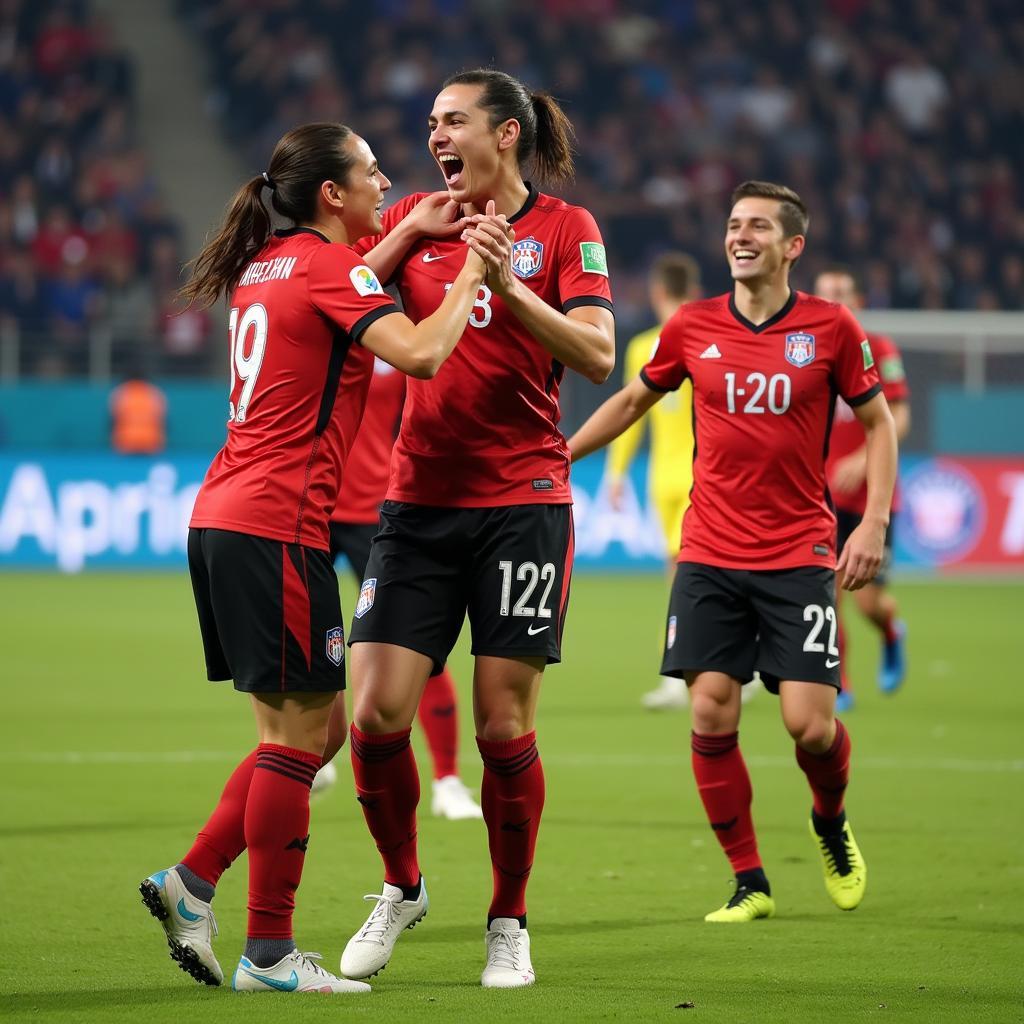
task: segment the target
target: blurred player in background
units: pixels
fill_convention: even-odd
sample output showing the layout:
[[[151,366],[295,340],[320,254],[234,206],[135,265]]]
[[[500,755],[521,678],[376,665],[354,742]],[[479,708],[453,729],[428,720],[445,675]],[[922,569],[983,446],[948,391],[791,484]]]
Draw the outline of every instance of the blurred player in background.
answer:
[[[492,864],[493,892],[486,919],[484,987],[517,987],[534,983],[525,898],[544,800],[545,784],[533,726],[544,668],[559,660],[574,549],[568,451],[558,427],[560,381],[566,367],[600,383],[614,364],[614,326],[604,246],[590,213],[539,191],[521,176],[526,164],[544,181],[563,182],[573,175],[571,125],[553,99],[492,68],[456,74],[445,83],[429,116],[428,146],[445,180],[450,198],[473,221],[486,208],[507,219],[516,236],[510,252],[498,227],[483,225],[495,241],[458,355],[430,384],[410,381],[379,531],[374,540],[352,628],[353,686],[352,762],[359,801],[384,863],[384,885],[372,912],[344,950],[342,970],[351,977],[367,977],[386,966],[398,936],[425,915],[428,905],[415,842],[419,781],[408,736],[427,679],[444,665],[468,611],[475,664],[473,687],[477,742],[483,761],[482,804]],[[392,273],[409,315],[416,319],[434,309],[453,280],[460,244],[430,238],[403,246]],[[403,237],[395,224],[417,199],[412,197],[386,212],[382,248]]]
[[[864,430],[849,406],[839,398],[836,406],[826,467],[830,491],[836,510],[840,551],[863,515],[866,503],[866,451]],[[858,608],[882,635],[882,654],[877,681],[881,692],[892,693],[900,687],[906,675],[905,624],[899,617],[897,602],[887,587],[892,555],[892,517],[898,512],[898,495],[896,491],[887,534],[883,564],[875,579],[853,594]],[[892,340],[883,335],[868,333],[867,337],[878,370],[882,388],[895,422],[898,441],[903,441],[910,428],[909,390],[900,351]],[[845,267],[834,267],[819,273],[814,286],[816,295],[856,310],[864,306],[853,271]],[[846,634],[840,619],[839,638],[842,689],[837,699],[837,711],[849,710],[854,705],[847,664]]]
[[[844,796],[849,774],[850,737],[833,712],[839,681],[835,605],[836,573],[846,589],[856,590],[873,578],[881,563],[896,468],[895,431],[864,334],[846,307],[790,290],[788,273],[804,249],[809,218],[803,203],[791,189],[766,182],[746,182],[735,190],[725,235],[725,252],[735,284],[732,293],[682,306],[662,330],[658,347],[637,378],[602,405],[569,441],[575,460],[611,441],[688,377],[693,383],[696,445],[693,484],[667,622],[663,673],[684,676],[690,689],[693,769],[709,821],[735,872],[735,891],[725,905],[704,920],[739,923],[773,915],[775,907],[759,853],[751,814],[752,788],[738,742],[741,688],[758,668],[766,688],[780,696],[780,711],[813,795],[810,829],[822,862],[828,894],[842,910],[858,906],[866,888],[866,867],[845,816]],[[867,431],[867,508],[836,562],[836,519],[826,500],[824,455],[835,395],[843,395]]]
[[[380,505],[387,489],[391,452],[396,438],[406,391],[406,377],[383,360],[375,359],[372,379],[364,415],[346,465],[346,471],[330,526],[332,559],[344,554],[359,584],[364,580],[372,540],[378,529]],[[446,668],[428,679],[418,710],[418,718],[425,735],[433,764],[432,814],[451,820],[482,818],[482,811],[458,775],[458,725],[456,688],[451,674]],[[336,781],[334,764],[328,761],[318,773],[313,788],[314,793]]]
[[[655,407],[609,445],[606,469],[609,502],[615,510],[621,509],[628,481],[629,468],[642,443],[646,424],[650,426],[648,477],[648,493],[662,527],[669,569],[673,571],[681,539],[682,522],[692,484],[692,391],[689,382]],[[624,384],[634,380],[650,358],[662,327],[683,303],[700,297],[699,267],[694,259],[686,253],[667,252],[658,258],[651,269],[648,283],[650,304],[657,318],[657,325],[634,336],[626,345],[623,374]],[[687,706],[686,684],[682,679],[664,675],[659,686],[642,697],[642,704],[653,711]]]
[[[162,924],[172,957],[193,979],[219,986],[224,976],[210,944],[216,931],[211,904],[219,878],[244,849],[250,864],[246,947],[231,981],[236,990],[268,992],[366,992],[370,986],[334,977],[295,947],[291,919],[308,841],[310,785],[322,762],[332,708],[345,684],[343,627],[337,580],[329,553],[328,515],[334,506],[347,452],[364,408],[374,353],[409,374],[431,376],[457,344],[484,277],[484,263],[464,246],[452,254],[454,284],[435,314],[414,325],[383,290],[367,257],[348,243],[380,231],[383,194],[390,186],[366,143],[345,126],[320,122],[295,129],[278,141],[266,172],[250,180],[237,194],[220,230],[199,255],[183,296],[210,304],[228,294],[231,385],[227,442],[212,462],[195,503],[188,539],[189,564],[210,681],[233,679],[236,689],[249,695],[260,743],[232,774],[212,815],[180,862],[142,881],[143,903]],[[273,233],[262,189],[269,189],[274,210],[296,226]],[[472,248],[482,229],[473,227],[466,236]]]

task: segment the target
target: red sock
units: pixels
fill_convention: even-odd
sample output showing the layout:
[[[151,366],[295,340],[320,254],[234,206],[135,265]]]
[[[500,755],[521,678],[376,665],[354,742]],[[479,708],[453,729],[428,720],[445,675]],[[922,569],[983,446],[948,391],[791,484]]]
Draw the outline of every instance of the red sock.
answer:
[[[420,795],[419,775],[410,742],[411,728],[388,734],[370,734],[362,732],[353,724],[351,728],[351,758],[358,799],[368,826],[384,862],[385,882],[408,889],[417,885],[420,878],[417,850],[417,829],[416,810]]]
[[[424,731],[433,763],[433,771],[435,779],[457,774],[457,752],[458,736],[456,694],[454,682],[449,671],[445,669],[428,679],[418,710],[419,722]]]
[[[896,619],[891,610],[883,613],[884,617],[884,621],[880,628],[884,637],[885,643],[890,644],[895,643],[898,638],[896,627]]]
[[[813,754],[796,745],[796,759],[807,778],[812,791],[814,811],[820,818],[833,819],[842,814],[845,790],[848,782],[851,745],[848,733],[841,721],[837,719],[835,738],[829,750],[823,754]]]
[[[752,790],[748,773],[738,743],[738,733],[719,735],[702,735],[691,732],[692,765],[697,787],[711,826],[735,873],[762,868],[751,814]]]
[[[261,743],[256,750],[256,761],[245,809],[245,837],[249,858],[248,937],[290,939],[296,889],[300,881],[309,834],[309,792],[314,777],[322,762],[321,756],[281,745]]]
[[[488,918],[503,917],[523,918],[526,914],[526,890],[532,866],[545,795],[544,775],[536,744],[536,733],[532,732],[520,737],[501,741],[490,741],[476,737],[484,766],[482,789],[482,811],[487,826],[493,878],[493,895]]]
[[[225,785],[218,804],[213,813],[198,835],[191,849],[182,859],[182,863],[198,876],[216,886],[220,877],[246,847],[244,825],[246,803],[258,752],[254,751],[237,766]]]

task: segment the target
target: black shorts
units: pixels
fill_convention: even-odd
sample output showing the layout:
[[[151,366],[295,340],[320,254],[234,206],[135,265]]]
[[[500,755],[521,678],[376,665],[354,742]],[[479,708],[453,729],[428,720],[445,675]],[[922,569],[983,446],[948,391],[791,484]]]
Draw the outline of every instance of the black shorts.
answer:
[[[570,505],[525,505],[490,508],[440,508],[388,501],[382,505],[380,528],[373,543],[352,626],[350,643],[381,641],[421,652],[434,660],[434,671],[440,671],[457,639],[467,611],[470,619],[473,655],[510,657],[542,657],[549,663],[559,662],[573,556],[573,519]]]
[[[233,679],[236,690],[254,693],[344,690],[345,683],[343,622],[337,578],[327,551],[229,531],[203,528],[188,530],[188,560],[210,681]]]
[[[333,563],[340,554],[344,555],[359,583],[366,577],[366,569],[372,541],[379,529],[378,522],[373,524],[330,522],[330,554]]]
[[[776,694],[781,680],[818,682],[840,688],[835,602],[835,572],[823,566],[761,571],[725,569],[694,562],[680,562],[677,568],[670,599],[662,674],[678,677],[690,672],[711,671],[723,672],[746,684],[757,669],[767,689]]]
[[[862,515],[841,509],[836,509],[837,527],[837,553],[840,554],[851,534],[861,522]],[[888,582],[888,575],[892,564],[893,552],[892,547],[894,512],[886,529],[882,562],[879,571],[871,582],[880,586],[885,586]]]

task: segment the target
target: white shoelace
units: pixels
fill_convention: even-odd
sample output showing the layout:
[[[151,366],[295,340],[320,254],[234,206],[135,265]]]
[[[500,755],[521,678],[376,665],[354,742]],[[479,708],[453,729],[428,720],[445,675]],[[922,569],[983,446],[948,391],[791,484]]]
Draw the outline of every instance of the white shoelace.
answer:
[[[301,963],[305,963],[315,974],[329,977],[328,972],[321,968],[317,962],[323,959],[322,955],[317,952],[301,952],[297,950],[292,956]]]
[[[489,965],[515,971],[520,971],[519,959],[520,951],[520,932],[511,932],[497,931],[490,934]]]
[[[358,941],[377,941],[383,944],[385,933],[394,925],[396,918],[396,904],[400,901],[393,897],[382,894],[365,894],[363,900],[373,900],[378,903],[358,935]]]

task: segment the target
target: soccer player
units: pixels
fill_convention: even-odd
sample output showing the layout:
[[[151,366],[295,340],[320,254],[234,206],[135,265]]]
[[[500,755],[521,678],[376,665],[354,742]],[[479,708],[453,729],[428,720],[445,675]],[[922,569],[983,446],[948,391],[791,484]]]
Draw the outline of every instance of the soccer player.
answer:
[[[330,524],[332,560],[343,553],[359,583],[364,579],[371,543],[378,527],[380,505],[386,492],[391,453],[400,419],[406,391],[406,377],[384,361],[376,358],[365,412],[346,464],[346,472]],[[455,684],[450,672],[446,668],[428,679],[418,710],[418,718],[425,735],[433,764],[431,813],[450,820],[480,819],[483,812],[459,776],[457,766],[458,742],[457,698]],[[328,746],[324,764],[314,781],[313,792],[332,783],[336,776],[334,766],[327,758],[334,755]],[[338,730],[339,739],[344,740],[344,730]]]
[[[637,378],[602,405],[568,442],[576,460],[616,438],[667,393],[692,380],[696,445],[693,486],[667,619],[662,673],[685,677],[691,702],[693,771],[710,822],[736,874],[735,892],[725,905],[704,919],[713,922],[744,922],[774,914],[774,903],[759,853],[751,813],[751,785],[738,743],[741,686],[758,670],[767,689],[779,696],[783,722],[796,744],[796,759],[812,790],[811,833],[822,860],[827,891],[839,908],[854,909],[865,892],[866,868],[843,810],[850,751],[849,734],[834,715],[840,657],[836,641],[835,585],[855,591],[872,579],[880,566],[896,469],[896,434],[864,334],[846,307],[790,290],[789,271],[804,249],[808,224],[807,210],[796,192],[779,184],[751,181],[736,188],[725,234],[725,253],[734,282],[732,293],[682,306],[663,328],[656,350]],[[845,399],[865,428],[867,501],[864,515],[836,561],[834,516],[828,502],[823,459],[836,395]]]
[[[349,977],[368,977],[387,965],[397,937],[426,914],[428,903],[417,851],[418,774],[408,740],[424,684],[445,662],[468,610],[474,657],[474,719],[483,764],[482,802],[492,864],[493,896],[486,917],[484,987],[514,987],[533,984],[525,895],[544,801],[544,779],[533,725],[544,667],[559,660],[573,553],[569,453],[557,425],[559,385],[566,367],[600,383],[614,364],[614,326],[604,247],[592,215],[538,190],[522,178],[526,164],[544,181],[563,181],[572,174],[571,125],[553,99],[494,69],[460,73],[445,82],[429,116],[429,148],[443,175],[451,198],[473,222],[491,204],[516,232],[510,260],[495,250],[460,345],[432,382],[410,381],[389,485],[350,634],[354,693],[351,755],[358,798],[384,864],[384,886],[367,921],[347,943],[341,968]],[[451,284],[460,248],[456,240],[426,238],[406,246],[393,271],[405,308],[415,321],[433,310]],[[385,246],[415,196],[385,214]],[[481,226],[501,241],[498,225]]]
[[[862,427],[846,403],[838,401],[832,427],[826,470],[838,522],[838,546],[840,550],[861,519],[865,508],[865,439]],[[894,500],[886,536],[883,564],[875,579],[853,594],[860,612],[877,628],[882,640],[882,653],[877,682],[882,693],[894,693],[901,685],[906,675],[905,624],[900,618],[897,602],[887,587],[887,575],[892,556],[892,517],[898,512],[898,492]],[[877,366],[883,391],[895,421],[897,436],[901,442],[910,429],[909,391],[900,351],[892,340],[884,335],[869,333],[867,337]],[[845,267],[837,266],[825,270],[817,276],[814,286],[815,294],[830,301],[841,303],[852,310],[862,308],[863,300],[853,272]],[[842,655],[841,674],[841,691],[837,699],[837,711],[853,708],[854,697],[846,667],[846,637],[841,618],[838,628],[838,643]]]
[[[245,848],[249,856],[248,928],[245,949],[231,982],[236,991],[363,992],[370,986],[337,978],[297,949],[292,934],[293,907],[309,836],[309,788],[324,751],[329,716],[344,685],[342,616],[327,527],[349,445],[365,401],[373,353],[413,376],[432,376],[456,345],[485,275],[481,258],[461,247],[452,252],[453,287],[434,314],[415,325],[398,311],[369,264],[349,243],[380,230],[383,194],[390,186],[365,142],[344,125],[315,122],[290,131],[277,143],[267,171],[241,187],[218,234],[202,249],[184,296],[209,302],[228,294],[231,385],[227,442],[211,464],[195,504],[188,539],[189,562],[209,680],[229,680],[250,698],[260,742],[232,773],[214,812],[181,862],[141,882],[144,905],[162,923],[172,958],[197,981],[219,986],[224,976],[210,944],[216,928],[210,906],[218,879]],[[487,222],[499,226],[485,241],[488,256],[509,245],[496,218],[467,230],[470,248],[478,247]],[[271,233],[270,213],[262,200],[267,186],[274,210],[295,227]],[[432,224],[430,204],[412,218],[412,226]]]

